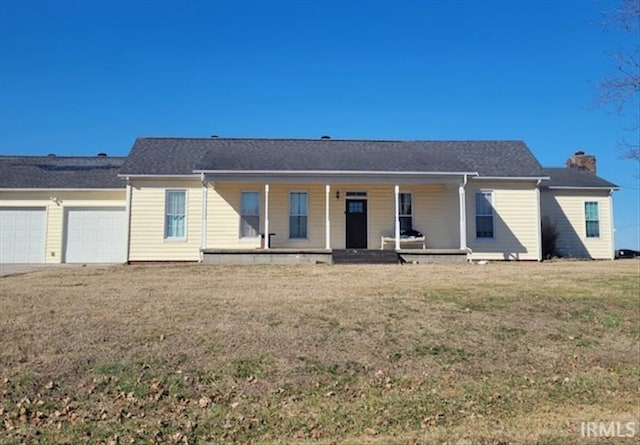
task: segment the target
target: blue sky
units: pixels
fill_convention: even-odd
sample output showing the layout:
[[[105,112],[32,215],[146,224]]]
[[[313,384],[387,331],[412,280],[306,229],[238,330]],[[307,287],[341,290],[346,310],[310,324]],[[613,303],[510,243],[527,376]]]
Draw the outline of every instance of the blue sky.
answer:
[[[623,138],[638,140],[638,133],[624,130],[633,124],[635,116],[619,117],[592,106],[599,81],[613,70],[610,54],[621,47],[631,48],[639,38],[600,24],[614,1],[568,0],[402,1],[138,1],[0,0],[0,154],[94,155],[99,152],[125,156],[137,136],[319,137],[377,139],[523,139],[544,166],[560,166],[578,149],[597,156],[599,175],[623,187],[614,195],[617,247],[640,248],[639,163],[620,159],[616,144]]]

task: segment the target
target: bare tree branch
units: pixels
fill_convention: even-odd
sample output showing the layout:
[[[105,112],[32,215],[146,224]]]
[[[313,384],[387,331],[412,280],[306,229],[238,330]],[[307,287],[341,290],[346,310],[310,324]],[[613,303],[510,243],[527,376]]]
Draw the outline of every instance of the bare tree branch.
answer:
[[[640,115],[636,114],[640,101],[640,43],[630,50],[626,49],[615,52],[612,56],[614,69],[613,74],[603,79],[600,85],[600,94],[595,101],[595,105],[606,109],[620,116],[627,115],[628,108],[632,107],[633,124],[629,127],[629,131],[633,132],[633,138],[631,142],[623,139],[619,145],[624,159],[640,160]],[[631,33],[638,34],[640,27],[640,0],[619,0],[615,8],[603,12],[604,20],[601,24],[605,26],[611,25]],[[640,35],[636,41],[640,40]]]

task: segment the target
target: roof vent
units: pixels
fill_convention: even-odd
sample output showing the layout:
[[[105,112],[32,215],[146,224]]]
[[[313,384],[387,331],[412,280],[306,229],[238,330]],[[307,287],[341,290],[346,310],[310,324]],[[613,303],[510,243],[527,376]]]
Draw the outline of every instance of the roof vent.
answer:
[[[107,157],[107,154],[103,152],[101,152],[97,154],[97,157]]]
[[[320,139],[324,140],[328,140],[332,138],[331,137],[327,135],[322,135]]]
[[[57,156],[53,153],[50,153],[46,156],[51,157],[55,157]]]

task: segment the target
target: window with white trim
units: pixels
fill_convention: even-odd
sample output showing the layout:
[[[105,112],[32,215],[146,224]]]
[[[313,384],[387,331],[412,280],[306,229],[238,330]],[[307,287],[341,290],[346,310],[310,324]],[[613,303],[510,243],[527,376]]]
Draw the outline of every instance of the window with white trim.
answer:
[[[308,221],[308,197],[306,192],[290,192],[289,209],[289,238],[294,239],[306,239],[308,235],[307,231]]]
[[[259,235],[260,213],[260,196],[259,192],[250,191],[250,192],[241,192],[241,204],[240,227],[240,238],[257,238]]]
[[[166,190],[165,195],[165,239],[172,240],[182,240],[186,239],[186,190]]]
[[[596,238],[600,237],[599,213],[598,202],[585,202],[585,222],[586,238]]]
[[[476,234],[476,239],[494,239],[494,227],[493,204],[493,191],[478,191],[475,195]]]
[[[412,197],[411,193],[399,193],[399,211],[400,231],[401,235],[409,232],[413,229],[412,216]]]

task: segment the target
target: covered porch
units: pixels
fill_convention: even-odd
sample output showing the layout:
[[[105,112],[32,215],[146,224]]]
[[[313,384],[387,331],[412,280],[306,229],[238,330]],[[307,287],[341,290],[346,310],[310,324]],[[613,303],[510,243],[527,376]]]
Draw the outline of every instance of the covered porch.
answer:
[[[413,174],[337,175],[318,177],[291,172],[277,175],[218,173],[202,173],[202,222],[201,261],[208,263],[254,264],[259,263],[334,263],[335,252],[343,251],[362,252],[377,251],[395,254],[398,262],[416,263],[465,260],[468,255],[465,188],[468,174]]]

